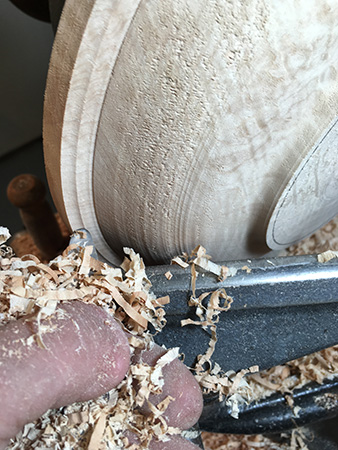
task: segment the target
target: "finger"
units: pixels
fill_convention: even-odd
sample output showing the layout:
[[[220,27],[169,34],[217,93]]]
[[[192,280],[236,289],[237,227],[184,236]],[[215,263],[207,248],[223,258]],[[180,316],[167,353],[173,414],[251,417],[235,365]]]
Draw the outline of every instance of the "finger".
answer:
[[[174,435],[164,442],[157,440],[153,439],[148,446],[148,450],[199,450],[200,448],[182,437],[178,435]],[[127,432],[126,435],[128,438],[129,445],[134,445],[132,444],[141,445],[136,435],[129,432]]]
[[[184,364],[176,359],[169,364],[163,367],[163,373],[164,385],[162,394],[156,395],[151,395],[149,398],[150,402],[156,405],[170,395],[174,400],[170,404],[163,415],[169,426],[178,427],[183,430],[191,427],[197,422],[202,412],[203,404],[203,399],[200,387],[192,374]],[[135,356],[135,360],[143,362],[153,366],[157,361],[167,350],[155,345],[151,351],[144,351]],[[143,410],[144,414],[149,412],[148,406],[144,406]]]
[[[158,442],[154,441],[150,443],[149,448],[149,450],[199,450],[199,447],[195,445],[183,438],[179,436],[172,436],[169,441],[165,442]]]
[[[42,321],[42,339],[46,348],[40,348],[30,337],[39,331],[35,320],[24,318],[10,323],[0,328],[0,396],[1,400],[0,417],[0,448],[27,423],[36,419],[50,408],[57,408],[78,401],[85,401],[99,396],[116,386],[123,378],[129,366],[130,358],[128,340],[118,324],[99,307],[81,302],[65,303],[52,317]]]

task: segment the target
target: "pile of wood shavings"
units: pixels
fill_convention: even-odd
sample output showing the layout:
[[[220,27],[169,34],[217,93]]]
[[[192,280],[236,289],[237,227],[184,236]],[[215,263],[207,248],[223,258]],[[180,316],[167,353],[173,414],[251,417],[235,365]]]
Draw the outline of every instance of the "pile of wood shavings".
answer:
[[[255,399],[262,399],[276,392],[280,392],[288,398],[288,394],[292,394],[293,390],[300,388],[312,381],[322,384],[325,379],[331,379],[338,376],[338,345],[289,362],[284,365],[277,366],[267,370],[248,376],[247,380],[252,390],[253,395]]]
[[[287,255],[302,255],[320,253],[324,252],[329,250],[338,251],[338,216],[337,216],[323,227],[312,235],[306,239],[288,248],[286,252]]]
[[[247,380],[251,387],[255,397],[260,398],[267,397],[275,392],[279,392],[289,394],[295,389],[300,388],[310,382],[314,381],[320,384],[326,379],[331,379],[338,376],[338,345],[323,350],[274,368],[249,376]],[[337,256],[338,246],[338,217],[337,217],[308,238],[293,246],[288,249],[285,254],[290,255],[302,255],[318,253],[318,261],[324,263]]]
[[[292,431],[291,436],[284,436],[289,441],[284,443],[274,442],[270,439],[262,435],[229,435],[213,433],[202,433],[205,450],[284,450],[295,450],[299,449],[303,450],[307,450],[304,433],[300,430],[296,429]]]
[[[18,258],[11,255],[9,247],[2,246],[2,257],[0,261],[1,299],[1,315],[2,323],[19,318],[26,314],[35,314],[39,324],[44,317],[54,313],[61,302],[79,299],[101,306],[109,313],[113,314],[131,334],[130,343],[132,350],[146,345],[150,348],[153,343],[152,337],[146,330],[149,322],[159,332],[166,323],[163,306],[170,301],[168,297],[156,299],[150,291],[151,285],[146,275],[142,259],[130,249],[125,249],[127,256],[121,266],[125,273],[91,258],[92,247],[80,248],[76,246],[69,246],[64,253],[47,264],[42,264],[36,256],[28,255]],[[178,349],[171,349],[159,360],[154,368],[144,365],[132,365],[126,378],[118,387],[97,400],[73,405],[62,409],[49,411],[37,421],[27,425],[9,448],[22,449],[56,446],[55,448],[113,449],[126,448],[124,433],[127,428],[136,432],[145,449],[153,436],[161,440],[166,440],[168,435],[179,433],[178,429],[168,427],[161,416],[172,399],[168,398],[159,405],[149,405],[153,413],[146,418],[134,410],[146,401],[151,393],[160,393],[162,385],[161,368],[178,356]],[[202,304],[204,298],[196,298],[195,291],[197,273],[196,266],[215,273],[222,280],[226,275],[227,269],[212,262],[202,246],[193,251],[187,263],[178,258],[176,262],[191,267],[192,273],[193,294],[189,305],[196,306],[200,320],[194,324],[211,329],[212,335],[206,355],[199,355],[195,370],[195,375],[204,393],[217,392],[221,399],[226,395],[236,417],[239,402],[247,400],[251,395],[244,379],[246,373],[257,369],[244,370],[237,374],[232,371],[224,373],[218,365],[210,362],[217,340],[217,325],[219,313],[230,308],[232,300],[223,289],[207,293],[210,297],[207,309]],[[34,338],[39,346],[44,347],[42,327]],[[133,388],[135,379],[142,388],[136,393]],[[182,326],[189,324],[188,320],[182,322]]]
[[[236,374],[232,372],[223,373],[217,364],[212,364],[211,359],[217,340],[217,323],[220,312],[229,310],[232,301],[222,289],[208,293],[210,300],[207,309],[202,306],[203,298],[196,298],[195,294],[197,273],[196,266],[213,273],[222,281],[228,274],[228,268],[211,262],[203,247],[197,247],[190,256],[186,254],[181,258],[175,258],[172,262],[185,268],[190,267],[192,275],[192,296],[189,303],[195,307],[200,320],[193,323],[211,329],[212,335],[207,353],[198,357],[196,376],[204,392],[218,392],[220,398],[227,397],[235,415],[239,402],[269,395],[277,391],[288,393],[312,380],[319,381],[338,373],[337,362],[338,347],[334,347],[258,374],[246,376],[249,372],[256,372],[257,366]],[[163,306],[169,299],[153,299],[149,290],[150,284],[145,275],[143,263],[133,251],[126,249],[130,256],[124,261],[125,279],[119,269],[113,269],[91,259],[89,250],[70,249],[42,269],[39,261],[30,256],[19,259],[11,256],[11,250],[2,245],[0,270],[13,270],[11,265],[2,267],[2,260],[17,262],[18,268],[14,263],[14,270],[26,270],[35,276],[42,271],[43,284],[53,281],[53,277],[46,267],[63,275],[64,281],[54,285],[64,289],[68,286],[78,289],[89,288],[82,280],[94,275],[97,279],[109,277],[108,286],[105,282],[94,285],[97,289],[94,296],[85,295],[85,301],[92,301],[118,317],[133,335],[130,341],[132,347],[143,346],[138,335],[146,335],[151,346],[151,336],[144,331],[149,321],[159,331],[165,324]],[[126,396],[131,392],[131,380],[139,373],[132,368],[123,385],[95,401],[78,404],[56,411],[49,411],[38,421],[27,426],[9,448],[22,449],[37,448],[63,448],[96,449],[125,448],[125,441],[121,429],[121,420],[134,420],[146,449],[149,428],[161,439],[178,430],[168,428],[164,422],[153,418],[160,417],[167,404],[153,406],[153,416],[144,424],[144,417],[135,416],[135,392],[131,401],[133,406],[126,406],[121,393],[125,388]],[[288,445],[279,445],[262,436],[237,436],[202,433],[207,450],[246,449],[259,448],[263,450],[306,448],[300,432],[295,430]],[[338,218],[301,244],[290,248],[288,254],[304,254],[329,250],[338,250]],[[4,322],[33,311],[45,315],[53,305],[36,297],[24,307],[16,302],[19,290],[10,297],[1,294],[1,317]],[[153,380],[149,373],[154,369],[147,367],[139,378]],[[167,356],[169,363],[177,354],[177,349]],[[129,310],[131,296],[137,292],[132,301],[134,311]],[[0,292],[6,284],[0,277]],[[159,385],[155,383],[153,392],[158,392]],[[72,286],[72,275],[77,282]],[[62,301],[63,293],[56,303]],[[123,412],[112,413],[120,410],[122,405]],[[73,261],[67,265],[64,260]],[[169,397],[165,403],[171,402]]]
[[[312,381],[321,383],[326,379],[338,376],[338,345],[304,357],[259,373],[247,376],[246,381],[250,388],[253,398],[259,399],[270,395],[276,392],[280,392],[286,395],[286,400],[292,409],[292,391],[303,386]],[[203,432],[202,436],[206,450],[252,450],[258,448],[262,450],[288,449],[289,450],[306,449],[306,440],[302,433],[302,429],[295,429],[292,433],[289,443],[283,445],[275,443],[263,435],[249,436],[229,435]],[[308,238],[286,250],[285,255],[302,255],[338,251],[338,216]],[[297,415],[297,409],[293,412]]]
[[[64,253],[47,264],[42,264],[36,256],[28,255],[21,258],[15,257],[5,243],[9,236],[8,230],[0,226],[0,318],[2,324],[29,314],[35,315],[39,330],[32,338],[30,344],[36,344],[43,348],[43,335],[45,331],[41,325],[41,320],[55,313],[62,302],[80,299],[100,306],[120,321],[122,326],[130,333],[129,341],[132,353],[137,348],[151,348],[153,344],[152,336],[146,329],[149,322],[159,332],[165,324],[163,305],[169,301],[167,297],[157,299],[150,291],[150,284],[141,258],[132,249],[124,249],[127,256],[122,264],[124,275],[121,269],[113,268],[92,258],[92,247],[69,246]],[[101,450],[106,449],[122,450],[127,447],[131,450],[146,448],[153,437],[164,442],[170,435],[180,433],[179,429],[168,426],[162,416],[172,399],[168,397],[159,404],[153,405],[148,402],[149,394],[161,394],[163,385],[162,368],[178,357],[178,349],[171,349],[160,358],[154,367],[144,364],[131,365],[125,378],[118,387],[96,400],[76,404],[56,410],[50,410],[34,423],[27,424],[7,449],[40,449],[44,448]],[[128,441],[125,435],[126,430],[132,431],[138,437],[140,444],[128,446]],[[136,410],[146,402],[151,410],[151,414],[144,416]],[[135,391],[135,382],[139,384],[139,391]]]

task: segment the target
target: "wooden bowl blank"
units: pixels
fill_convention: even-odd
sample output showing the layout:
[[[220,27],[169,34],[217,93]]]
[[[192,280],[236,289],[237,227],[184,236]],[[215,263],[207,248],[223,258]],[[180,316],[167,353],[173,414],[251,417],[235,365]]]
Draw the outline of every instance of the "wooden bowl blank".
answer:
[[[123,246],[129,246],[140,252],[148,262],[160,263],[199,244],[204,245],[215,260],[261,255],[273,248],[284,247],[312,232],[338,213],[338,188],[337,117],[338,5],[336,0],[292,0],[277,2],[271,0],[225,1],[185,0],[87,0],[79,5],[77,0],[67,0],[56,36],[47,83],[44,118],[44,143],[47,174],[57,208],[72,229],[86,227],[92,234],[99,252],[113,263],[118,263]],[[317,174],[318,161],[325,161]]]

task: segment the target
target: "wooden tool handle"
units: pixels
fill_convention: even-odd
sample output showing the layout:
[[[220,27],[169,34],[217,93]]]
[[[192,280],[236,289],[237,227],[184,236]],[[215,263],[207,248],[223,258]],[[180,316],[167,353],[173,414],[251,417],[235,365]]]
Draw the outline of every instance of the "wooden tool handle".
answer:
[[[33,175],[27,174],[23,174],[14,178],[9,184],[7,188],[7,194],[8,198],[13,205],[19,208],[21,217],[24,225],[33,238],[35,244],[39,249],[45,258],[49,260],[53,258],[64,249],[65,243],[54,214],[50,206],[45,197],[46,193],[46,188],[40,179]]]

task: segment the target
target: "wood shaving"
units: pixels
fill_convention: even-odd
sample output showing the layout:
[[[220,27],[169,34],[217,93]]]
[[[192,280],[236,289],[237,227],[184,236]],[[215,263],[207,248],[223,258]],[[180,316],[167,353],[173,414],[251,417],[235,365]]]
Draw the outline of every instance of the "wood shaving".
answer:
[[[6,242],[10,239],[11,236],[9,231],[8,228],[1,226],[0,227],[0,245],[4,244]]]
[[[320,263],[324,263],[329,261],[333,259],[338,257],[338,253],[337,251],[327,250],[327,251],[320,254],[319,254],[317,258]]]
[[[168,270],[165,274],[165,277],[169,280],[171,280],[173,276],[171,272],[169,271]]]
[[[172,265],[173,264],[174,264],[178,265],[184,269],[188,268],[189,266],[189,264],[179,257],[176,257],[171,260]]]
[[[199,244],[190,254],[184,254],[185,262],[192,267],[197,266],[201,269],[205,270],[206,272],[211,273],[217,276],[219,281],[224,281],[229,273],[229,268],[225,266],[221,266],[211,261],[211,256],[206,254],[206,249]]]
[[[157,298],[155,302],[156,302],[156,304],[160,306],[160,305],[163,306],[169,303],[170,303],[170,299],[168,295],[166,296]]]
[[[228,276],[229,274],[230,276],[230,270],[227,266],[223,265],[221,267],[221,272],[219,278],[220,281],[225,281],[225,280]]]

